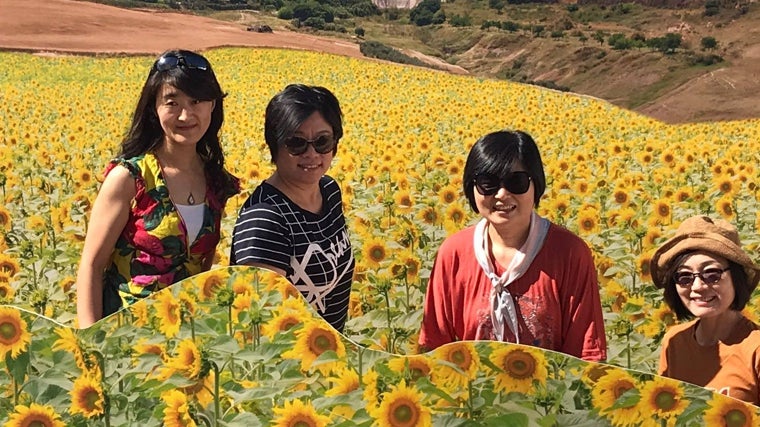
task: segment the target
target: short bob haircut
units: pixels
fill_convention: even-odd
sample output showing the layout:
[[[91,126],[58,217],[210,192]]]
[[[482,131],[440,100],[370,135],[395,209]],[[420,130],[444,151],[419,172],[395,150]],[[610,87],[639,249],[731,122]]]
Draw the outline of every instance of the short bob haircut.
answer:
[[[695,317],[685,306],[678,293],[677,286],[675,282],[674,274],[678,269],[686,260],[690,256],[697,251],[687,251],[680,254],[673,260],[671,269],[667,272],[668,276],[667,283],[664,289],[664,299],[666,303],[675,313],[678,320],[690,320]],[[743,310],[750,299],[752,291],[745,269],[739,264],[727,259],[729,265],[729,269],[735,293],[734,299],[729,308],[735,311],[739,311]]]
[[[269,148],[273,164],[277,158],[278,153],[285,140],[293,136],[301,125],[305,121],[315,112],[319,112],[326,122],[331,126],[336,143],[333,154],[337,153],[337,146],[340,139],[343,135],[342,114],[339,102],[332,92],[323,87],[300,84],[290,84],[272,98],[267,106],[265,116],[265,129],[264,134],[266,143]]]
[[[487,134],[479,139],[470,150],[463,172],[463,188],[465,196],[474,212],[479,212],[475,203],[474,186],[475,177],[480,174],[489,174],[499,177],[503,177],[521,166],[529,174],[534,187],[534,206],[538,207],[540,199],[543,195],[546,187],[546,179],[540,154],[537,145],[530,135],[522,131],[503,130]]]

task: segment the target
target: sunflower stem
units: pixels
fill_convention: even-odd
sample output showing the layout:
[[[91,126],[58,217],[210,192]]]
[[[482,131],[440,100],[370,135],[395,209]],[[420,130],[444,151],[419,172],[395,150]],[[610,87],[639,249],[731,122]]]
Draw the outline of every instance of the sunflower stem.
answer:
[[[215,375],[214,378],[214,415],[213,426],[217,426],[220,415],[220,404],[219,400],[220,392],[220,377],[219,368],[217,364],[213,361],[210,362],[214,370]]]

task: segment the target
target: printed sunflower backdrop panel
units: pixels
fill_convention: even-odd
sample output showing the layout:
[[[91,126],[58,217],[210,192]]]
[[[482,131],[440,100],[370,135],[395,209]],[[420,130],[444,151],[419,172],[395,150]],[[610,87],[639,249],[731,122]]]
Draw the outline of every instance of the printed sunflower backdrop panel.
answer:
[[[0,306],[0,388],[5,399],[0,400],[0,424],[7,426],[29,426],[35,421],[47,426],[165,425],[170,426],[253,426],[257,425],[360,426],[497,425],[522,426],[568,425],[579,426],[755,426],[760,418],[757,408],[695,386],[606,364],[590,363],[573,357],[528,346],[491,342],[463,342],[449,344],[426,354],[398,355],[360,346],[336,331],[315,312],[286,280],[268,271],[244,267],[230,267],[209,271],[176,284],[84,330],[74,329],[32,312],[12,306]]]

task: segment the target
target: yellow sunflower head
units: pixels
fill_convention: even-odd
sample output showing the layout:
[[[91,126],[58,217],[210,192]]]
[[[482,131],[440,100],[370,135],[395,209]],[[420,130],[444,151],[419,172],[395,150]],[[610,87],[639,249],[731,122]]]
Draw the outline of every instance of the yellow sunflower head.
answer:
[[[335,375],[329,379],[334,386],[325,392],[325,396],[339,396],[347,394],[353,391],[358,390],[360,386],[359,381],[359,376],[356,370],[347,367],[343,367],[336,370]]]
[[[174,297],[171,288],[167,288],[157,293],[154,305],[158,322],[158,330],[168,338],[173,338],[178,334],[182,321],[180,301]]]
[[[364,260],[367,266],[374,268],[380,267],[381,263],[387,259],[388,251],[384,241],[378,238],[370,238],[364,242],[362,249],[363,260]]]
[[[534,383],[545,384],[548,372],[546,368],[547,361],[541,352],[525,347],[520,347],[500,345],[492,352],[489,358],[494,365],[500,369],[495,374],[495,390],[511,392],[528,393],[534,390]]]
[[[644,413],[654,413],[660,418],[671,418],[681,414],[688,405],[688,401],[684,399],[684,393],[682,384],[674,380],[662,377],[656,377],[655,379],[646,383],[641,391],[641,399],[640,404],[641,408]]]
[[[83,375],[76,379],[70,392],[71,398],[71,407],[70,412],[73,414],[81,414],[86,418],[91,418],[99,416],[104,413],[105,401],[102,386],[97,379],[89,375]]]
[[[301,359],[301,370],[305,372],[310,371],[316,359],[326,352],[330,351],[335,352],[338,360],[317,364],[316,369],[325,376],[333,369],[341,365],[340,359],[346,355],[345,346],[340,338],[340,335],[331,327],[324,322],[311,320],[305,323],[304,327],[296,332],[296,342],[292,350],[283,353],[283,358],[290,359]]]
[[[164,409],[163,425],[167,427],[196,427],[197,425],[190,412],[190,407],[186,394],[177,389],[171,389],[161,394],[161,399],[166,406]]]
[[[9,353],[14,359],[26,350],[31,341],[31,337],[27,329],[27,322],[22,318],[19,310],[11,307],[0,307],[0,358],[4,358]]]
[[[391,359],[388,363],[388,367],[393,371],[402,374],[412,383],[416,382],[419,378],[430,378],[434,364],[428,355],[410,355],[402,357],[401,356]]]
[[[291,401],[286,401],[282,407],[274,407],[273,409],[275,416],[273,423],[273,427],[324,427],[330,422],[330,418],[324,415],[319,414],[314,406],[308,401],[305,403],[299,400],[293,400]]]
[[[703,421],[705,426],[726,427],[752,427],[758,425],[757,408],[738,400],[719,394],[715,393],[712,400],[708,401],[708,407],[703,416]]]
[[[29,427],[33,426],[56,427],[65,427],[65,424],[61,421],[60,416],[52,406],[44,405],[33,403],[30,406],[18,405],[14,408],[14,412],[10,416],[5,426],[8,427]]]
[[[389,391],[382,395],[380,405],[375,408],[370,414],[375,420],[375,425],[382,427],[419,427],[432,425],[432,420],[429,406],[423,403],[424,395],[413,386],[408,387],[403,379],[397,386],[391,386]]]

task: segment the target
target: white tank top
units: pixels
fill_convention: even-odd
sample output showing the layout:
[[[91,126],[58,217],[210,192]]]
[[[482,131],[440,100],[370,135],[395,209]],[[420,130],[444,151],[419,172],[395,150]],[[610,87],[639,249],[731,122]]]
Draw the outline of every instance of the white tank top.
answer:
[[[187,231],[188,245],[191,245],[197,237],[203,223],[203,217],[205,210],[205,204],[190,205],[175,204],[185,224]]]

